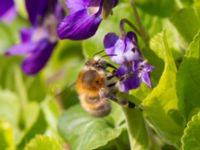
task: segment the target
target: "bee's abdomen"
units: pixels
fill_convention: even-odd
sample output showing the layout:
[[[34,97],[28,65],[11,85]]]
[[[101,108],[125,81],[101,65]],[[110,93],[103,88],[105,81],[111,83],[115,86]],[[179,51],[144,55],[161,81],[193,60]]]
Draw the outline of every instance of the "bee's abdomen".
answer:
[[[103,117],[109,114],[111,110],[111,105],[109,101],[105,99],[100,99],[100,97],[96,96],[98,97],[89,97],[83,96],[79,98],[81,99],[80,100],[81,104],[85,110],[91,114],[92,115],[96,117]]]

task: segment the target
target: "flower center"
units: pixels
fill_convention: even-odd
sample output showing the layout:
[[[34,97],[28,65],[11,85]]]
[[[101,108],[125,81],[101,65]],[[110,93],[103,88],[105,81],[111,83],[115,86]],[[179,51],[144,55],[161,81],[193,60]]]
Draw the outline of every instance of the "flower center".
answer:
[[[49,14],[51,15],[47,16],[44,22],[44,26],[47,30],[49,34],[49,37],[48,37],[50,41],[55,42],[57,39],[58,38],[57,33],[56,26],[57,28],[57,22],[58,22],[56,18],[53,14]]]
[[[32,41],[35,42],[37,42],[46,37],[48,37],[48,33],[47,32],[43,27],[38,27],[40,28],[37,28],[32,37]]]
[[[93,6],[95,7],[89,7],[88,9],[88,13],[91,15],[96,14],[98,12],[99,8],[98,6]]]

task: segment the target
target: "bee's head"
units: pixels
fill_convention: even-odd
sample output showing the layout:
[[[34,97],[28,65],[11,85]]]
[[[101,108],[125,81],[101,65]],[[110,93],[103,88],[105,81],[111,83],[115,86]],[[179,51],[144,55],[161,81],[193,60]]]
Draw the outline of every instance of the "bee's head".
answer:
[[[96,68],[94,69],[100,70],[98,69],[103,69],[103,70],[107,68],[107,62],[105,60],[98,57],[94,57],[90,59],[85,63],[86,66]]]

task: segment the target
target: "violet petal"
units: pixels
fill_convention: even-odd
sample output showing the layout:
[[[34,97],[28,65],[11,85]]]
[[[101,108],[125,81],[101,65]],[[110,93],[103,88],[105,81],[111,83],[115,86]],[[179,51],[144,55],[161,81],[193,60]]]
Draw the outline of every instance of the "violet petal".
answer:
[[[69,10],[70,15],[71,14],[76,12],[87,8],[88,6],[89,8],[90,0],[66,0],[66,4]]]
[[[119,38],[115,33],[110,33],[106,34],[106,36],[104,38],[104,47],[106,50],[107,54],[113,54],[113,49],[115,45]]]
[[[22,43],[15,45],[7,50],[5,54],[5,55],[9,56],[14,55],[22,55],[31,53],[37,48],[37,44],[35,43],[28,42],[26,43]]]
[[[48,39],[44,39],[40,41],[37,46],[35,52],[31,54],[24,60],[22,64],[22,68],[26,74],[33,75],[38,73],[46,64],[52,53],[54,48],[56,45],[56,43],[51,43]]]
[[[155,67],[146,63],[145,65],[144,63],[144,68],[141,72],[141,77],[142,81],[146,83],[149,87],[153,87],[152,86],[150,78],[150,74],[151,70],[153,70],[154,68]]]
[[[137,44],[137,37],[135,33],[130,31],[130,32],[127,33],[126,37],[131,40],[134,44]]]
[[[85,9],[72,14],[64,18],[62,22],[59,25],[57,30],[60,39],[66,39],[64,38],[75,40],[81,40],[86,39],[94,35],[96,32],[101,21],[101,20],[100,16],[95,14],[91,15],[89,15],[86,9]]]
[[[54,7],[54,12],[53,13],[57,19],[57,22],[61,22],[64,18],[65,16],[65,12],[63,8],[59,2],[57,2]]]
[[[21,42],[27,42],[31,41],[31,40],[34,30],[33,28],[22,28],[20,32],[21,40]]]
[[[102,0],[94,0],[96,1],[92,0],[66,0],[66,4],[69,10],[70,15],[71,14],[81,10],[86,9],[89,7],[101,6],[100,5],[100,4]]]
[[[44,17],[45,13],[46,13],[48,8],[48,4],[49,0],[25,0],[26,8],[28,12],[29,18],[33,26],[34,25],[38,25],[36,24],[40,21],[37,19],[40,19]],[[54,1],[56,0],[52,0]]]
[[[124,41],[120,38],[114,33],[109,33],[105,36],[104,41],[104,47],[107,54],[114,54],[117,56],[110,56],[110,59],[114,62],[121,65],[122,64],[126,61],[125,60],[123,56],[123,54],[125,47]]]
[[[122,81],[124,82],[120,84],[120,90],[124,92],[128,92],[129,90],[134,89],[140,86],[141,82],[140,77],[139,79],[137,74],[132,74],[128,76],[125,81]]]
[[[141,77],[142,81],[147,84],[147,87],[148,85],[151,89],[152,86],[150,78],[150,76],[149,72],[144,72],[142,76]]]
[[[128,74],[128,69],[126,65],[121,65],[116,71],[117,76],[120,76],[118,77],[124,76],[127,72]]]
[[[12,0],[1,0],[0,3],[0,21],[9,22],[10,22],[14,19],[17,14],[15,4],[14,6],[14,1]]]

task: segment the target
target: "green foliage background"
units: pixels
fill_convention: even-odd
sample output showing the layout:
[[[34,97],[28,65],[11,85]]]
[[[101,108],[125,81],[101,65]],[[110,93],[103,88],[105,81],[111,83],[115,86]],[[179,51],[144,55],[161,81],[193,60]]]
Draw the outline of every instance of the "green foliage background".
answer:
[[[190,150],[200,150],[200,38],[200,2],[197,0],[136,0],[136,4],[141,20],[146,32],[150,35],[148,44],[138,35],[140,49],[149,63],[155,66],[151,76],[154,87],[150,89],[145,85],[142,84],[140,88],[131,91],[129,99],[140,104],[143,108],[143,112],[137,109],[130,110],[119,106],[113,103],[111,114],[104,118],[94,118],[87,113],[80,107],[77,94],[74,90],[74,83],[78,73],[86,60],[91,57],[94,53],[103,49],[103,39],[105,34],[109,32],[115,32],[119,34],[119,23],[122,18],[127,18],[136,25],[134,14],[131,6],[128,0],[121,0],[117,6],[113,11],[113,14],[103,21],[95,36],[87,40],[78,42],[67,40],[60,41],[46,67],[36,76],[28,76],[23,73],[20,68],[20,64],[23,59],[22,57],[7,57],[3,55],[6,49],[19,41],[19,36],[18,32],[21,27],[29,26],[23,0],[16,0],[19,14],[12,24],[0,23],[0,130],[0,149],[5,150],[25,149],[26,150],[57,150],[68,149],[68,147],[73,150],[89,150],[93,149],[104,150],[128,150],[131,148],[135,150],[173,150],[177,149]],[[132,30],[127,26],[126,31]]]

